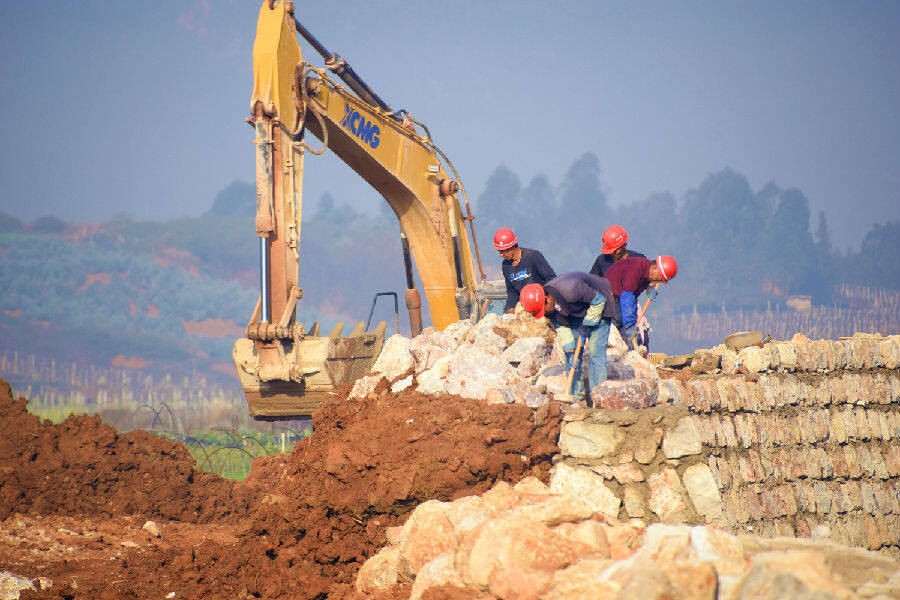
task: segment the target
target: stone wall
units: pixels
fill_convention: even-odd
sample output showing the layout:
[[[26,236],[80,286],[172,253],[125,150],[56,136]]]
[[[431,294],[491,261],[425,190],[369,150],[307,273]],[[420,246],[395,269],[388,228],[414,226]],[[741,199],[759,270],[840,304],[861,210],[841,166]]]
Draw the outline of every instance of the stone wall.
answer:
[[[734,352],[720,348],[697,353],[690,372],[661,372],[659,406],[641,409],[579,411],[568,414],[560,435],[561,454],[556,461],[601,480],[620,502],[618,516],[653,522],[719,523],[736,533],[750,532],[764,536],[826,537],[839,542],[900,555],[900,336],[868,336],[839,341],[826,340],[771,343]]]

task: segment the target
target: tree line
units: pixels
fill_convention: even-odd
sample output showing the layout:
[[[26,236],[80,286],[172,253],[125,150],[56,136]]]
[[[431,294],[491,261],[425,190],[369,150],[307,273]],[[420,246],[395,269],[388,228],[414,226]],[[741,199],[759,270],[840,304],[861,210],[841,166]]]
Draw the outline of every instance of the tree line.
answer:
[[[677,306],[753,307],[786,300],[789,296],[806,295],[819,304],[831,303],[836,283],[900,289],[900,221],[894,220],[872,226],[858,250],[839,250],[833,246],[829,224],[822,210],[813,219],[808,198],[797,188],[783,189],[771,182],[754,191],[744,176],[730,168],[713,173],[679,199],[667,192],[655,193],[638,202],[612,207],[603,189],[599,161],[594,154],[588,152],[573,162],[559,185],[554,186],[545,175],[537,175],[525,184],[508,167],[495,168],[477,202],[480,247],[489,248],[493,231],[502,226],[512,227],[523,245],[541,250],[557,271],[588,270],[600,250],[602,231],[617,222],[629,231],[629,247],[650,256],[669,253],[679,261],[679,275],[665,295]]]
[[[504,165],[496,168],[472,204],[483,259],[497,274],[500,260],[491,246],[492,233],[501,226],[512,227],[524,246],[540,249],[558,272],[588,269],[600,250],[600,236],[607,226],[618,222],[630,232],[629,247],[651,256],[670,253],[679,260],[679,275],[665,290],[666,310],[700,312],[727,309],[752,310],[785,303],[790,296],[805,295],[821,306],[844,301],[832,293],[837,285],[858,285],[900,290],[900,220],[873,225],[858,249],[835,249],[824,213],[812,214],[808,198],[798,189],[783,189],[771,182],[754,191],[742,174],[728,168],[711,174],[680,198],[664,191],[627,205],[612,207],[604,190],[598,158],[589,152],[574,161],[558,185],[542,174],[524,182]],[[104,359],[113,354],[135,355],[183,364],[229,362],[232,339],[196,339],[182,331],[179,320],[229,319],[242,327],[248,320],[258,293],[258,244],[253,227],[255,191],[249,183],[235,182],[218,193],[209,211],[199,217],[161,222],[137,221],[123,214],[79,234],[79,227],[49,215],[27,224],[0,212],[0,309],[53,324],[38,340],[16,328],[9,313],[0,313],[7,326],[3,348],[30,343],[34,351],[85,353]],[[398,222],[385,202],[373,215],[359,211],[325,194],[302,218],[300,280],[305,292],[298,315],[307,325],[318,319],[326,329],[339,319],[365,319],[375,292],[405,290]],[[88,274],[111,273],[108,283],[84,286]],[[392,322],[392,308],[381,304],[374,317]],[[160,312],[159,318],[147,313],[150,304]]]

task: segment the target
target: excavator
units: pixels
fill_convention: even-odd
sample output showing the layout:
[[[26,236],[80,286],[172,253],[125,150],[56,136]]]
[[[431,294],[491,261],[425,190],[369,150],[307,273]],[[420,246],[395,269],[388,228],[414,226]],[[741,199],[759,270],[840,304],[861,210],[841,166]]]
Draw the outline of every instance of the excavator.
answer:
[[[362,79],[342,56],[329,52],[294,16],[294,4],[288,0],[264,0],[260,9],[253,51],[253,87],[248,122],[255,132],[257,208],[254,227],[259,240],[259,298],[246,329],[246,337],[236,340],[232,355],[251,415],[258,420],[307,419],[320,402],[335,393],[336,387],[356,380],[370,370],[382,349],[386,327],[383,321],[372,331],[361,321],[344,337],[342,322],[322,337],[317,322],[307,329],[295,316],[303,294],[300,282],[302,183],[305,157],[331,150],[383,197],[398,218],[407,285],[405,296],[412,336],[422,332],[421,296],[414,282],[414,259],[435,328],[440,329],[463,318],[481,318],[506,292],[502,281],[486,282],[475,238],[473,220],[465,190],[452,163],[435,144],[428,129],[405,110],[393,110]],[[325,68],[318,68],[303,60],[298,34],[325,60]],[[310,135],[320,140],[310,145]]]

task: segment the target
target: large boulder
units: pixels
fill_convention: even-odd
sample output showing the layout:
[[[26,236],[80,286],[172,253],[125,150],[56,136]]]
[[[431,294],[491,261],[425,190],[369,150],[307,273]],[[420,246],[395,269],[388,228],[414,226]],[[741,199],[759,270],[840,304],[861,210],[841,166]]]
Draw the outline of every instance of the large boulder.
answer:
[[[493,325],[493,331],[505,341],[507,346],[512,345],[516,340],[534,337],[542,337],[548,346],[552,345],[556,333],[547,318],[536,319],[529,312],[519,311],[513,314],[507,314],[498,318]]]
[[[537,377],[535,384],[535,388],[541,393],[545,393],[553,395],[557,399],[566,393],[567,371],[563,365],[550,365],[543,368]]]
[[[501,357],[517,370],[521,377],[526,378],[533,376],[544,366],[550,355],[550,348],[543,337],[538,336],[534,337],[517,339],[502,353]]]
[[[504,388],[518,382],[519,378],[515,370],[508,363],[498,356],[493,355],[471,344],[462,344],[450,358],[446,380],[446,392],[464,397],[476,399],[485,399],[489,390],[496,388]]]
[[[372,367],[372,373],[381,373],[389,381],[393,381],[406,374],[414,368],[414,360],[411,350],[411,340],[399,334],[395,334],[386,341],[379,356]]]
[[[417,389],[420,393],[431,395],[441,395],[447,393],[446,386],[446,378],[449,372],[450,366],[452,360],[452,356],[445,356],[435,362],[432,367],[418,374],[417,379],[418,386]]]
[[[594,387],[591,392],[593,406],[608,409],[643,408],[655,406],[659,390],[654,388],[652,380],[644,378],[636,378],[622,381],[610,380],[604,381]]]
[[[585,501],[593,511],[599,513],[608,519],[613,520],[618,516],[620,501],[605,484],[602,477],[586,469],[574,468],[564,463],[559,463],[553,469],[551,476],[550,491],[557,494],[573,495]]]

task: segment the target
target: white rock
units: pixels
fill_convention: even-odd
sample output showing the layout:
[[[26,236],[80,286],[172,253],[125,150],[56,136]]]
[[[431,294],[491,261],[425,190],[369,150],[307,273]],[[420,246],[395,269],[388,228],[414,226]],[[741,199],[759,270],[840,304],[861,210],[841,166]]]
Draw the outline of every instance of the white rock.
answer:
[[[418,338],[414,338],[411,345],[411,351],[415,364],[415,372],[420,373],[433,367],[438,360],[450,354],[445,348],[434,344],[417,342]]]
[[[515,367],[522,377],[530,377],[538,372],[539,370],[549,358],[549,348],[543,338],[539,337],[519,338],[502,353],[501,358]]]
[[[373,393],[376,387],[384,378],[380,373],[376,375],[367,375],[362,377],[355,382],[348,397],[356,399],[362,399]]]
[[[724,518],[724,508],[717,485],[709,467],[703,463],[698,463],[688,467],[682,477],[683,483],[698,513],[704,516],[707,522]]]
[[[405,378],[399,380],[393,383],[391,387],[391,393],[398,393],[410,387],[413,383],[413,375],[410,375]]]
[[[161,535],[160,530],[157,524],[153,520],[148,520],[143,524],[142,529],[148,532],[152,537],[159,538]]]
[[[442,333],[456,341],[457,346],[463,341],[468,333],[472,330],[473,326],[468,320],[462,320],[451,324],[446,327]]]
[[[20,598],[20,592],[24,590],[37,590],[31,580],[27,578],[17,576],[12,573],[5,571],[0,571],[0,599],[6,600],[7,599],[11,600]]]
[[[447,392],[468,398],[479,399],[486,399],[488,390],[505,388],[519,380],[515,370],[506,362],[500,358],[474,346],[463,344],[451,357],[446,387]]]
[[[549,490],[555,494],[568,494],[586,501],[594,511],[600,513],[610,519],[615,519],[619,511],[620,501],[606,486],[601,476],[587,469],[574,468],[564,463],[559,463],[552,468]]]
[[[662,448],[666,458],[670,459],[699,454],[702,450],[700,438],[693,419],[689,416],[684,416],[679,420],[674,428],[666,432],[662,442]]]
[[[414,366],[414,361],[410,349],[411,342],[410,339],[396,333],[388,339],[385,343],[381,353],[372,368],[373,373],[382,373],[388,381],[393,381],[411,370]]]
[[[431,395],[440,395],[446,393],[446,377],[449,372],[452,356],[447,356],[438,360],[433,367],[421,373],[417,377],[418,385],[416,389],[421,393]]]
[[[541,371],[535,383],[535,387],[539,392],[551,394],[558,397],[565,393],[565,387],[567,379],[567,371],[563,365],[556,365],[546,367]]]
[[[404,580],[409,578],[407,567],[401,555],[399,548],[389,547],[383,547],[377,554],[366,561],[358,572],[355,583],[356,590],[361,593],[370,593],[389,588]]]
[[[485,398],[488,404],[511,404],[515,403],[515,397],[510,389],[506,388],[501,389],[491,389],[487,391]]]
[[[650,378],[656,382],[658,387],[660,379],[656,367],[648,361],[639,353],[635,351],[628,351],[623,358],[623,362],[634,369],[636,377]]]
[[[607,346],[607,356],[611,359],[616,359],[625,356],[628,351],[628,347],[617,328],[613,323],[610,327],[610,331]]]
[[[446,553],[435,558],[421,567],[417,574],[409,596],[409,600],[419,600],[425,591],[431,587],[447,585],[463,588],[464,583],[455,567],[453,553]]]

